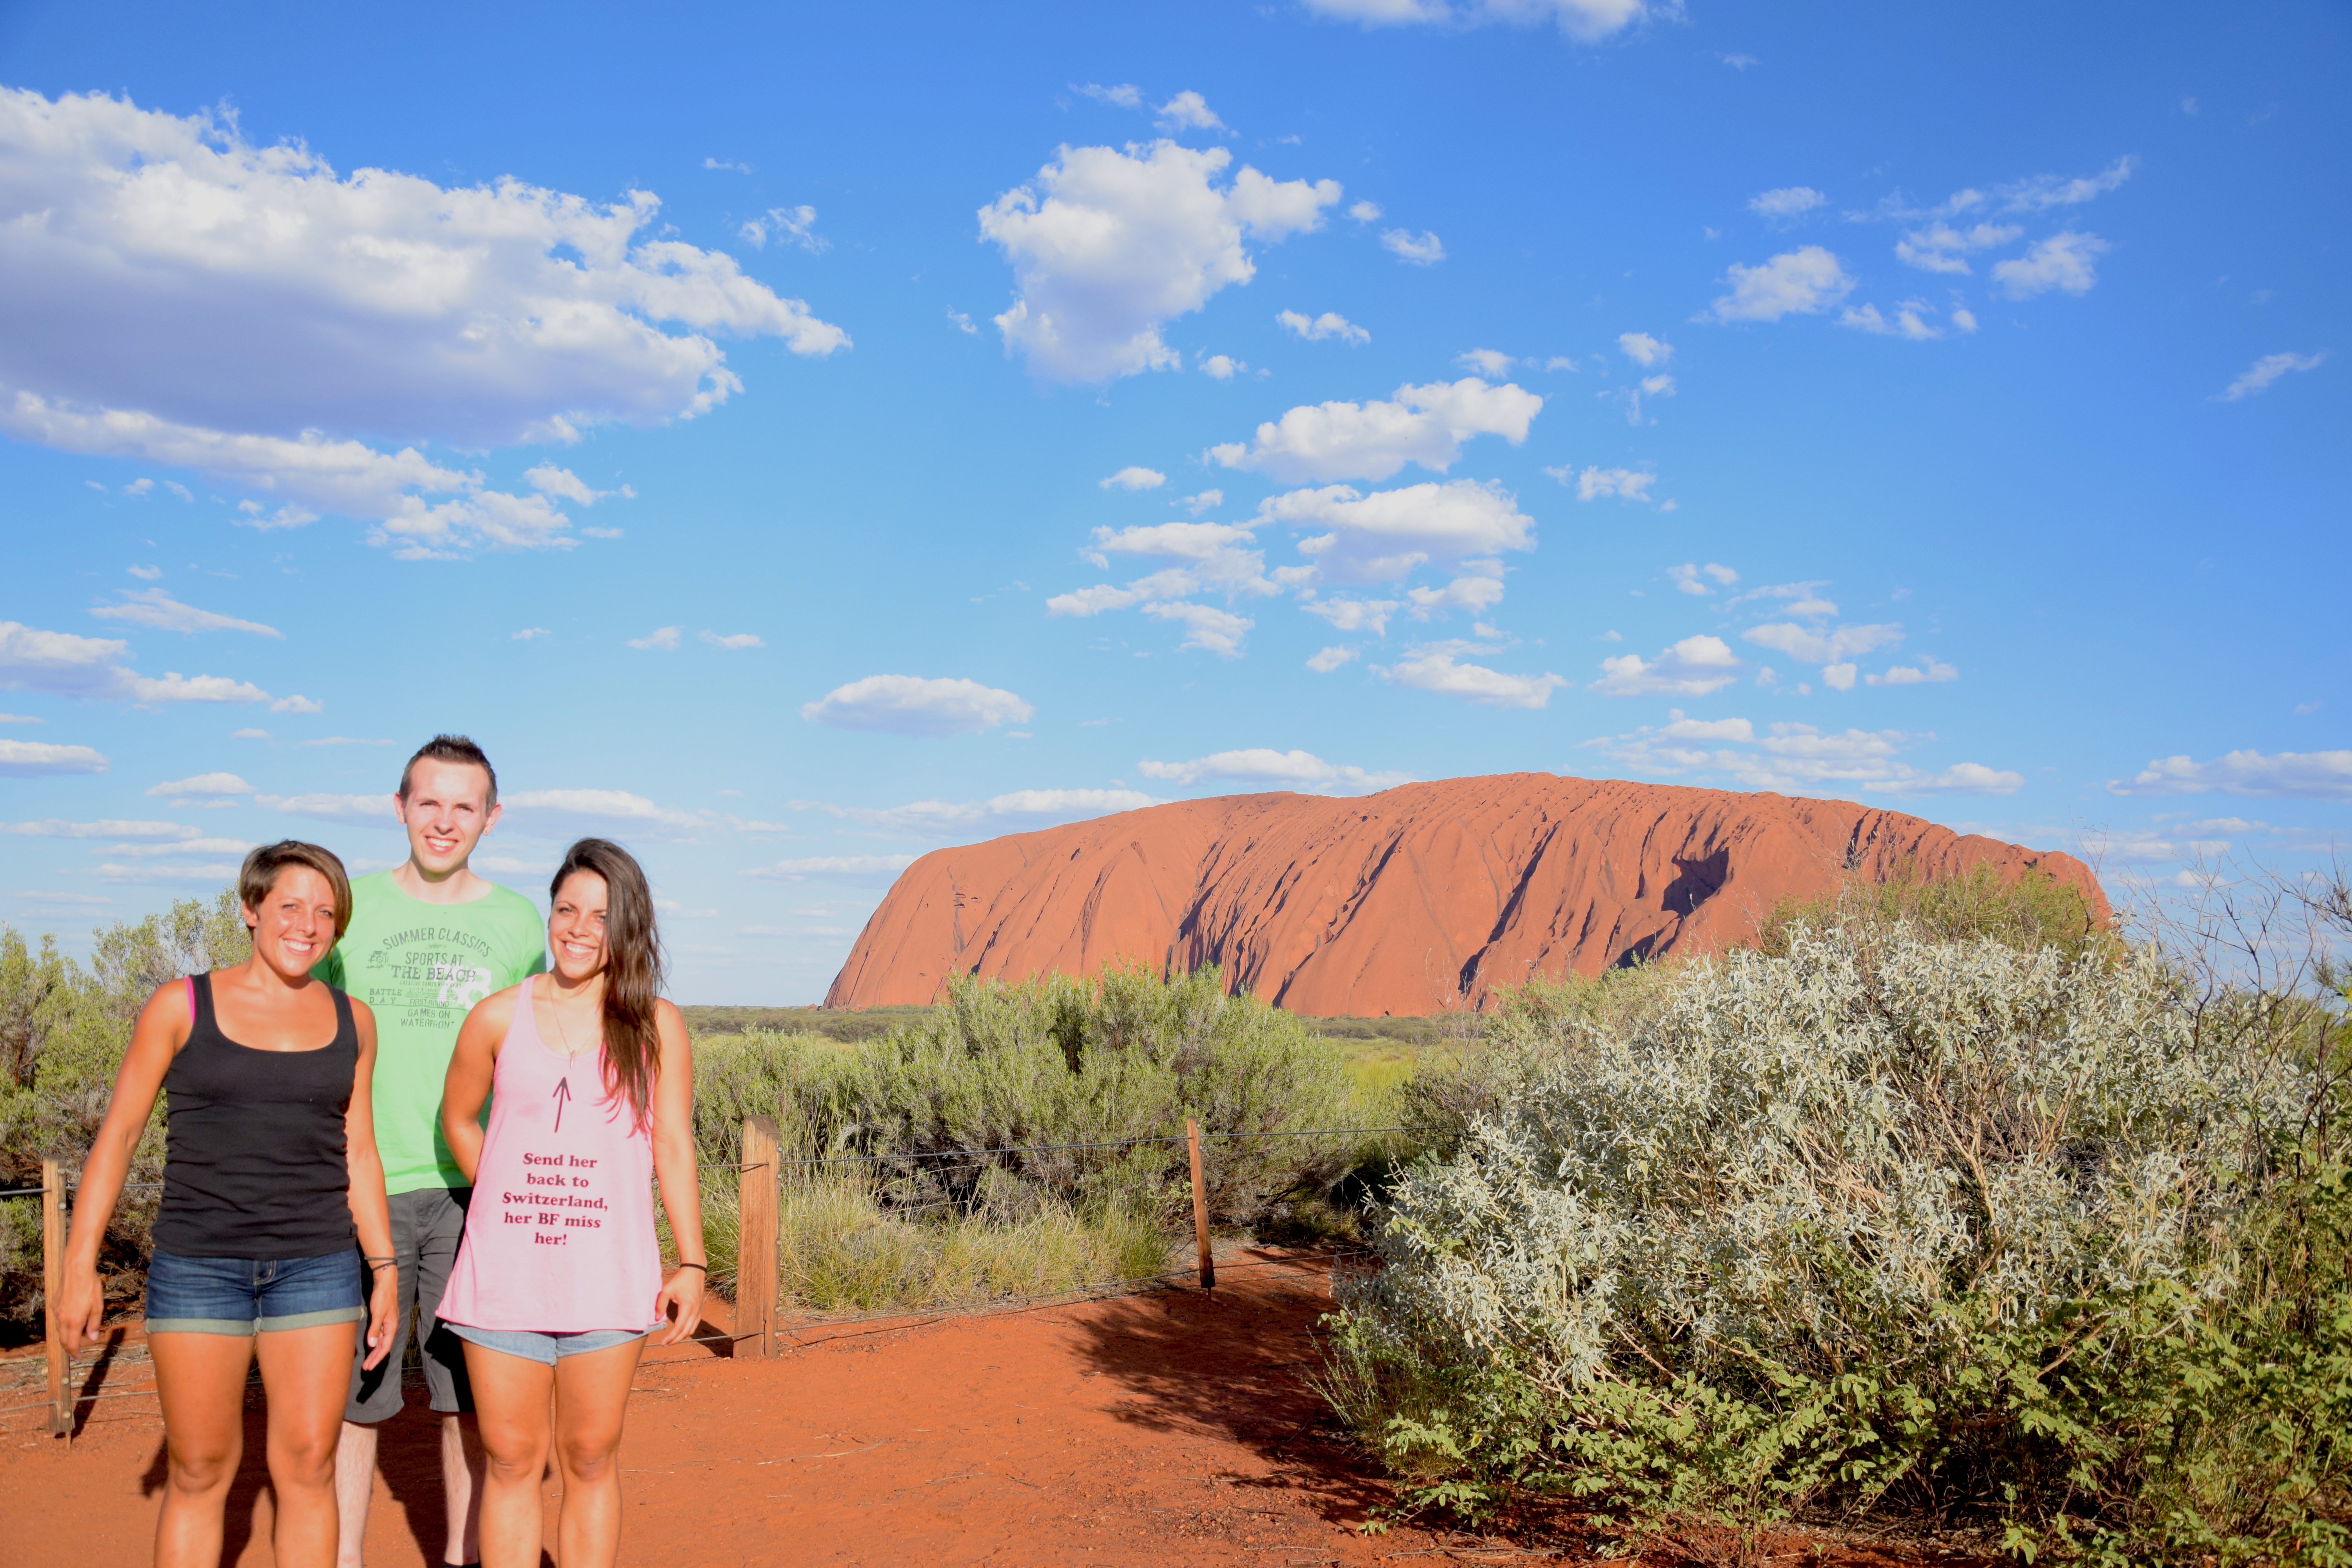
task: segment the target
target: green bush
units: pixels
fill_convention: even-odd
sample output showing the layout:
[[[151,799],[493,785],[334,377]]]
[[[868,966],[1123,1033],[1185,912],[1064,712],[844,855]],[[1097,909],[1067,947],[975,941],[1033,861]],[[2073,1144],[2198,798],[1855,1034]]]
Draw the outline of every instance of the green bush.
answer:
[[[211,900],[177,900],[169,911],[99,930],[88,968],[58,953],[51,938],[35,951],[16,930],[0,924],[0,1189],[38,1185],[41,1160],[57,1158],[69,1173],[78,1172],[100,1121],[136,1016],[156,987],[176,977],[242,961],[251,949],[233,893],[226,890]],[[0,1342],[36,1333],[41,1311],[38,1203],[30,1199],[0,1200]],[[143,1288],[148,1231],[160,1194],[150,1186],[125,1191],[100,1258],[110,1300],[134,1300]],[[131,1161],[128,1182],[151,1184],[162,1178],[163,1115],[161,1102]]]
[[[1532,996],[1497,1020],[1499,1104],[1474,1113],[1460,1146],[1402,1174],[1378,1234],[1383,1267],[1343,1290],[1326,1390],[1345,1418],[1412,1483],[1411,1497],[1474,1512],[1528,1489],[1580,1497],[1630,1539],[1696,1527],[1751,1552],[1772,1521],[1922,1509],[1984,1524],[2021,1556],[2345,1563],[2343,1436],[2352,1379],[2352,1297],[2345,1289],[2345,1177],[2314,1137],[2333,1016],[2307,1008],[2293,1031],[2238,1026],[2272,999],[2197,994],[2161,956],[2105,942],[2043,942],[2016,930],[1939,942],[1899,907],[1892,918],[1790,921],[1773,947],[1685,963],[1618,1013],[1597,1013],[1594,993]]]

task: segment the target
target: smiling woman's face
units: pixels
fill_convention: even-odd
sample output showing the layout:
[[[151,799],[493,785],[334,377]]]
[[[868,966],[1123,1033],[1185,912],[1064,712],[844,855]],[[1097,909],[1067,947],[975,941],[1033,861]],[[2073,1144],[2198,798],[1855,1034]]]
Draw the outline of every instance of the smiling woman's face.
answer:
[[[604,966],[606,953],[605,931],[608,892],[606,881],[594,871],[576,870],[559,886],[554,896],[548,927],[551,959],[556,973],[568,983],[578,984],[591,978]]]
[[[324,876],[304,865],[285,866],[257,905],[246,908],[242,913],[252,933],[255,954],[271,970],[289,981],[305,974],[330,952],[335,939],[335,900],[332,887]]]

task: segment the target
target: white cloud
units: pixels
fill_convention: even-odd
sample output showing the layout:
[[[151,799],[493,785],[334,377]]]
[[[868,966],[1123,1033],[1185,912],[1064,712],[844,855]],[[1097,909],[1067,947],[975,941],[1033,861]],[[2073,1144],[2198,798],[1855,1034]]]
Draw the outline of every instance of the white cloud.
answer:
[[[1249,547],[1255,542],[1252,528],[1214,522],[1183,521],[1119,529],[1096,528],[1091,542],[1079,552],[1089,563],[1108,568],[1114,554],[1172,560],[1182,563],[1180,572],[1156,574],[1129,586],[1144,597],[1183,597],[1206,585],[1231,594],[1271,595],[1279,591],[1280,584],[1264,575],[1262,552]]]
[[[2184,754],[2153,761],[2130,781],[2110,781],[2109,789],[2116,795],[2130,795],[2220,793],[2251,797],[2352,800],[2352,750],[2266,754],[2248,749],[2231,752],[2210,762],[2199,763]]]
[[[1207,456],[1223,467],[1258,471],[1282,481],[1352,479],[1386,479],[1410,461],[1442,473],[1459,458],[1464,442],[1481,435],[1499,435],[1513,445],[1521,444],[1544,399],[1514,384],[1492,386],[1474,375],[1454,383],[1401,386],[1391,400],[1301,405],[1287,410],[1279,421],[1259,425],[1254,443],[1224,444],[1211,447]]]
[[[680,630],[676,625],[658,628],[639,638],[626,639],[625,647],[640,651],[673,651],[680,645]]]
[[[899,675],[877,675],[847,683],[801,708],[803,719],[835,728],[929,737],[979,733],[1000,723],[1027,721],[1034,711],[1032,705],[1007,690],[988,688],[967,679],[928,679]]]
[[[551,634],[547,628],[535,626],[516,631],[510,635],[510,640],[526,641],[551,636]]]
[[[1969,275],[1972,270],[1963,253],[2007,245],[2022,236],[2021,226],[1980,223],[1964,231],[1942,223],[1932,223],[1927,227],[1906,233],[1895,247],[1896,258],[1919,269],[1944,274]]]
[[[1601,659],[1602,678],[1590,685],[1604,696],[1627,697],[1652,695],[1706,695],[1733,682],[1743,664],[1722,639],[1709,635],[1696,635],[1675,642],[1654,661],[1631,653]]]
[[[235,879],[240,868],[235,863],[205,863],[153,864],[127,866],[110,862],[92,867],[92,874],[110,881],[122,882],[204,882],[218,884]]]
[[[1694,563],[1669,567],[1666,572],[1678,592],[1695,595],[1710,595],[1715,590],[1699,579],[1703,576],[1719,586],[1731,586],[1739,580],[1737,571],[1720,563],[1709,563],[1702,567]]]
[[[1771,623],[1749,628],[1742,634],[1745,640],[1783,654],[1804,664],[1827,665],[1899,643],[1904,636],[1899,624],[1880,624],[1838,626],[1825,633],[1790,623]]]
[[[1680,7],[1668,0],[1307,0],[1307,8],[1325,16],[1373,27],[1418,24],[1454,24],[1470,26],[1496,23],[1523,26],[1552,22],[1568,37],[1589,43],[1605,38],[1654,14],[1678,15]]]
[[[199,837],[200,830],[172,822],[109,819],[89,822],[48,819],[18,823],[0,823],[0,835],[65,838],[127,838],[187,841]]]
[[[1672,345],[1645,332],[1628,332],[1620,334],[1617,341],[1622,352],[1637,364],[1648,368],[1662,364],[1670,359],[1674,351]]]
[[[1233,379],[1236,374],[1248,374],[1251,369],[1246,363],[1225,354],[1202,356],[1199,361],[1200,368],[1213,380],[1225,381]]]
[[[70,773],[98,773],[107,771],[108,758],[88,746],[26,742],[0,738],[0,774],[14,776],[34,776]]]
[[[143,581],[155,581],[163,575],[160,566],[133,564],[126,569],[131,575]]]
[[[1845,790],[1868,789],[1895,794],[1959,793],[2008,794],[2021,786],[2022,775],[1966,762],[1931,774],[1900,760],[1900,753],[1934,737],[1891,731],[1824,731],[1807,724],[1781,722],[1759,730],[1746,719],[1693,720],[1675,710],[1669,724],[1583,742],[1638,772],[1673,776],[1693,772],[1724,776],[1739,788],[1797,792],[1829,785]]]
[[[1898,305],[1894,321],[1889,321],[1874,303],[1847,308],[1842,314],[1839,325],[1877,335],[1890,335],[1914,341],[1932,340],[1942,336],[1941,330],[1925,320],[1934,308],[1918,300],[1912,300]]]
[[[1981,763],[1962,763],[1933,773],[1910,775],[1867,785],[1883,793],[1904,795],[1954,793],[1986,795],[2005,795],[2014,793],[2026,782],[2018,772],[1993,769]]]
[[[205,795],[226,796],[253,794],[253,786],[236,774],[224,772],[214,772],[161,784],[148,789],[145,794],[152,797]]]
[[[1223,121],[1210,108],[1198,91],[1185,89],[1156,109],[1157,122],[1162,130],[1176,131],[1187,130],[1223,131],[1226,129]]]
[[[2120,187],[2137,168],[2137,158],[2129,154],[2117,159],[2097,175],[2067,179],[2051,175],[2035,176],[2000,189],[2005,210],[2015,212],[2039,212],[2053,207],[2077,205]]]
[[[1832,689],[1842,691],[1851,690],[1855,683],[1858,667],[1851,661],[1830,664],[1822,668],[1821,674],[1824,684]]]
[[[542,789],[514,793],[501,798],[505,806],[529,814],[543,813],[560,816],[635,823],[670,827],[695,827],[708,825],[694,814],[666,807],[632,792],[601,789]]]
[[[324,711],[324,704],[299,694],[270,701],[269,711],[273,713],[316,714]]]
[[[1193,495],[1182,498],[1181,502],[1192,516],[1197,517],[1202,512],[1222,504],[1224,499],[1223,493],[1220,489],[1211,488]]]
[[[1954,326],[1963,332],[1973,333],[1979,329],[1978,319],[1972,311],[1963,308],[1955,308],[1950,314],[1950,319]]]
[[[1425,230],[1417,237],[1404,228],[1384,230],[1381,236],[1381,245],[1405,263],[1419,266],[1431,266],[1444,260],[1446,254],[1442,241],[1433,232]]]
[[[706,171],[730,172],[748,174],[752,173],[752,167],[747,163],[724,161],[706,155],[702,166]]]
[[[762,248],[771,237],[797,247],[810,254],[822,254],[831,247],[831,241],[813,232],[818,214],[813,205],[802,205],[796,206],[770,208],[763,216],[745,222],[739,230],[741,237],[756,248]]]
[[[604,205],[510,180],[457,190],[389,170],[363,169],[345,178],[300,144],[254,147],[227,118],[145,111],[124,99],[0,91],[0,210],[43,216],[0,230],[0,430],[63,449],[188,468],[278,499],[284,521],[329,510],[380,525],[380,537],[446,550],[463,542],[543,543],[557,528],[526,501],[428,462],[412,447],[389,455],[330,433],[368,430],[396,443],[439,439],[471,448],[565,437],[596,422],[659,423],[715,408],[741,386],[710,334],[781,337],[798,353],[824,356],[847,345],[847,335],[744,275],[731,257],[641,232],[658,227],[659,199],[646,191]]]
[[[794,882],[815,879],[861,882],[890,880],[919,857],[909,854],[815,857],[781,860],[770,866],[744,869],[738,874],[748,878]]]
[[[1282,328],[1305,341],[1313,342],[1334,338],[1350,345],[1359,345],[1370,342],[1370,332],[1335,312],[1327,311],[1312,319],[1298,311],[1286,310],[1277,313],[1276,321]]]
[[[1574,477],[1579,500],[1584,501],[1612,495],[1625,500],[1646,502],[1653,499],[1648,493],[1649,487],[1655,483],[1656,475],[1620,468],[1605,469],[1590,466],[1578,475],[1571,466],[1543,470],[1564,485]]]
[[[1369,200],[1359,200],[1347,209],[1348,216],[1360,224],[1376,221],[1383,216],[1383,210],[1379,205]]]
[[[1810,186],[1779,188],[1764,192],[1751,198],[1747,205],[1750,211],[1770,219],[1787,220],[1825,205],[1829,198],[1822,193]]]
[[[1097,482],[1100,488],[1106,490],[1115,487],[1131,491],[1159,488],[1165,482],[1165,475],[1154,469],[1139,466],[1129,466]]]
[[[92,616],[156,629],[191,633],[216,630],[236,630],[280,639],[284,634],[268,626],[181,604],[163,589],[124,590],[121,603],[92,609]]]
[[[1142,101],[1141,90],[1134,84],[1121,84],[1108,86],[1089,83],[1082,86],[1074,86],[1073,89],[1087,97],[1111,106],[1129,109],[1140,109]]]
[[[710,646],[732,651],[761,647],[765,646],[763,640],[755,634],[744,633],[721,635],[705,628],[698,635],[700,640]]]
[[[1374,773],[1355,765],[1333,764],[1301,749],[1280,752],[1265,747],[1223,752],[1178,763],[1141,760],[1137,768],[1144,776],[1189,786],[1204,779],[1273,783],[1287,785],[1312,794],[1349,795],[1373,792],[1412,781],[1412,774],[1391,772]]]
[[[160,679],[143,677],[118,662],[128,650],[124,642],[34,629],[12,621],[0,621],[0,689],[32,689],[86,700],[117,700],[144,705],[183,701],[267,702],[269,694],[250,684],[215,676],[185,677],[171,671]]]
[[[2095,235],[2066,231],[2034,243],[2023,258],[1995,262],[1990,274],[2011,300],[2025,300],[2054,289],[2078,296],[2087,292],[2095,283],[2095,258],[2111,247]]]
[[[1097,382],[1180,364],[1179,355],[1160,336],[1165,322],[1201,308],[1218,290],[1255,276],[1244,237],[1270,243],[1321,226],[1323,209],[1339,202],[1342,188],[1331,180],[1276,182],[1246,165],[1222,189],[1211,183],[1232,161],[1225,149],[1191,150],[1163,140],[1146,149],[1063,148],[1031,184],[1010,190],[978,213],[982,235],[1000,246],[1013,268],[1021,298],[995,319],[1009,351],[1020,351],[1035,374],[1066,382]]]
[[[2221,401],[2236,402],[2261,393],[2289,372],[2306,372],[2316,368],[2329,357],[2326,350],[2312,353],[2282,353],[2263,356],[2231,382],[2219,396]]]
[[[1384,636],[1389,618],[1402,606],[1400,601],[1355,599],[1345,597],[1328,599],[1308,597],[1301,601],[1300,609],[1328,621],[1336,631],[1345,634],[1369,632],[1375,636]],[[1325,655],[1339,650],[1325,649]],[[1354,658],[1353,652],[1347,652],[1346,658]],[[1328,668],[1335,668],[1341,658]]]
[[[588,507],[604,499],[617,495],[626,499],[634,499],[635,491],[625,484],[614,490],[596,491],[571,471],[552,464],[541,464],[526,470],[524,478],[535,489]]]
[[[1534,548],[1533,522],[1498,484],[1463,480],[1426,483],[1363,495],[1347,485],[1297,490],[1261,502],[1260,518],[1298,529],[1325,529],[1328,531],[1300,540],[1297,548],[1333,581],[1393,582],[1430,561],[1458,561]]]
[[[326,793],[311,793],[290,795],[262,795],[256,797],[256,805],[286,814],[332,821],[394,820],[394,814],[390,792],[359,795]]]
[[[1566,679],[1549,672],[1539,676],[1510,674],[1460,659],[1466,653],[1489,654],[1492,650],[1461,641],[1417,647],[1393,667],[1380,671],[1388,679],[1407,688],[1464,698],[1481,706],[1544,709],[1554,689],[1568,684]]]
[[[1920,665],[1896,665],[1889,667],[1883,674],[1874,673],[1864,678],[1867,684],[1874,686],[1895,686],[1954,680],[1958,674],[1955,666],[1937,660],[1931,656],[1922,656]]]
[[[1515,362],[1514,356],[1492,349],[1475,348],[1456,355],[1455,363],[1462,367],[1478,372],[1484,375],[1498,379],[1507,374]]]
[[[102,853],[141,858],[185,854],[225,854],[241,856],[255,847],[248,841],[214,837],[194,837],[183,841],[159,844],[116,844],[108,847]]]
[[[1440,587],[1412,587],[1406,592],[1414,619],[1425,620],[1445,610],[1462,610],[1477,616],[1485,614],[1504,598],[1503,564],[1497,558],[1462,562],[1464,573]],[[1483,629],[1479,635],[1491,635]]]
[[[961,802],[922,801],[885,808],[844,806],[825,802],[795,800],[787,803],[794,810],[816,810],[878,833],[896,836],[940,837],[982,832],[1020,831],[1164,804],[1160,798],[1129,789],[1029,789],[1010,792],[982,800]]]
[[[1188,602],[1155,602],[1141,605],[1142,613],[1157,619],[1180,623],[1186,628],[1186,634],[1178,649],[1201,648],[1225,658],[1238,658],[1244,637],[1255,623],[1248,618],[1213,606]]]
[[[1318,674],[1329,673],[1359,657],[1357,649],[1342,646],[1334,646],[1322,648],[1306,661],[1306,668]]]
[[[1833,253],[1820,246],[1808,246],[1773,257],[1759,267],[1732,264],[1727,271],[1732,292],[1716,299],[1700,319],[1726,322],[1744,321],[1773,321],[1790,314],[1819,313],[1842,300],[1855,285]]]

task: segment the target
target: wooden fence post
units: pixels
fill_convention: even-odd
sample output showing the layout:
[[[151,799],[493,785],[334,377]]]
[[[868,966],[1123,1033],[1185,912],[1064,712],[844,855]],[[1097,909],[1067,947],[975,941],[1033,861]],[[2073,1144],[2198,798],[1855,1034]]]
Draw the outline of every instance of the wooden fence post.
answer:
[[[73,1414],[67,1395],[68,1356],[60,1329],[59,1305],[64,1275],[63,1175],[58,1161],[47,1160],[41,1163],[41,1210],[44,1321],[47,1390],[50,1405],[48,1434],[65,1437],[69,1447]]]
[[[1201,1287],[1213,1289],[1215,1279],[1213,1259],[1211,1246],[1203,1175],[1200,1130],[1196,1120],[1188,1118],[1186,1122],[1193,1216]]]
[[[754,1115],[743,1123],[740,1197],[734,1356],[765,1360],[772,1354],[778,1276],[777,1255],[780,1134],[771,1117]]]

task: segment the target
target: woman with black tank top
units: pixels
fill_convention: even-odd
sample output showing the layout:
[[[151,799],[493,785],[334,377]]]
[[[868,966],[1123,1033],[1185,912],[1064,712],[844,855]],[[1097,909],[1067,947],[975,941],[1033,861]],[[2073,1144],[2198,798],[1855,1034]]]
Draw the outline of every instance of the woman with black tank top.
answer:
[[[376,1034],[369,1008],[310,976],[348,924],[352,896],[341,860],[319,847],[289,840],[253,850],[242,867],[237,889],[254,953],[246,963],[161,986],[142,1011],[81,1177],[58,1320],[69,1352],[97,1336],[105,1308],[96,1256],[159,1090],[168,1097],[165,1183],[147,1282],[145,1326],[163,1408],[168,1464],[153,1561],[179,1568],[219,1563],[227,1492],[242,1456],[244,1389],[248,1368],[257,1359],[268,1405],[268,1460],[275,1499],[274,1552],[278,1564],[329,1568],[336,1554],[337,1514],[331,1477],[358,1323],[366,1320],[371,1367],[386,1354],[397,1298],[388,1213],[369,1103]]]

